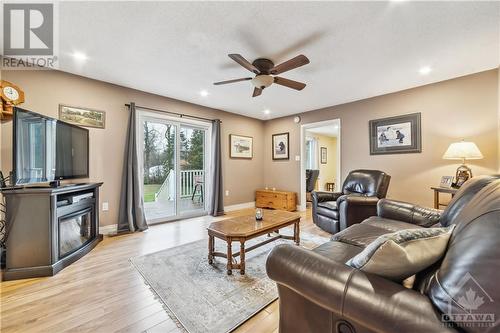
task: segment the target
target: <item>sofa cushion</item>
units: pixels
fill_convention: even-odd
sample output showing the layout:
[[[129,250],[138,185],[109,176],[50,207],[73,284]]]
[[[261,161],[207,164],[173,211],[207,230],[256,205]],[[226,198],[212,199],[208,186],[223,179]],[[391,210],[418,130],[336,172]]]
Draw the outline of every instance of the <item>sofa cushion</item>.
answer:
[[[339,221],[319,214],[317,214],[315,218],[315,224],[323,230],[331,234],[336,234],[339,230]]]
[[[316,209],[316,214],[319,215],[327,217],[331,219],[338,220],[339,218],[339,214],[338,210],[332,210],[332,209],[319,206]]]
[[[389,232],[395,232],[401,230],[422,228],[422,227],[409,223],[390,219],[384,218],[378,216],[374,216],[369,218],[362,222],[362,224],[366,224],[374,226],[385,229]]]
[[[341,242],[364,248],[375,240],[380,236],[390,233],[388,230],[372,225],[368,224],[355,224],[344,230],[332,236],[331,240]]]
[[[401,281],[427,268],[439,260],[444,254],[446,250],[448,242],[455,226],[454,225],[444,228],[424,228],[403,230],[381,236],[368,246],[360,253],[348,261],[346,264],[352,267],[390,279],[394,281]]]
[[[316,247],[313,251],[331,260],[344,263],[362,251],[364,249],[357,246],[340,242],[331,241],[323,244],[318,247]]]
[[[376,196],[380,198],[385,198],[388,188],[390,180],[390,176],[385,173],[386,172],[375,170],[352,170],[347,176],[343,184],[343,193],[346,194],[356,193],[363,194],[369,196]]]
[[[320,202],[319,201],[318,206],[321,207],[333,210],[337,210],[337,202],[335,201],[326,201],[324,202]]]

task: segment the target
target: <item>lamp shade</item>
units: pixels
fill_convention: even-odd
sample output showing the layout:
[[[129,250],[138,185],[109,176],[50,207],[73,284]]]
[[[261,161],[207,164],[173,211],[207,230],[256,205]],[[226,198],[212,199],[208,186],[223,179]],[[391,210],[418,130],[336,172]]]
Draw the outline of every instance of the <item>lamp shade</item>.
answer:
[[[457,159],[461,160],[482,159],[483,156],[476,144],[472,142],[461,141],[461,142],[452,143],[448,148],[443,156],[443,159]]]

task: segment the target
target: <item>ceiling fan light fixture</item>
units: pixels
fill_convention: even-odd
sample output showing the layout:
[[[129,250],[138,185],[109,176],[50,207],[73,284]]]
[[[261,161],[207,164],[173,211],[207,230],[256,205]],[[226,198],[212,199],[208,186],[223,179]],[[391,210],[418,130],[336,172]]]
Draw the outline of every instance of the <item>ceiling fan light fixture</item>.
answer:
[[[278,65],[275,66],[273,62],[266,58],[260,58],[256,59],[251,63],[239,54],[229,54],[228,56],[238,64],[256,75],[254,78],[250,77],[215,82],[214,85],[222,85],[244,81],[251,80],[254,87],[252,97],[256,97],[261,95],[264,89],[275,83],[282,86],[300,91],[306,87],[305,83],[292,80],[277,76],[274,76],[294,69],[310,63],[309,59],[304,55],[299,55]]]
[[[274,77],[270,75],[262,74],[260,75],[258,75],[251,80],[252,84],[257,88],[262,89],[269,87],[274,81]]]

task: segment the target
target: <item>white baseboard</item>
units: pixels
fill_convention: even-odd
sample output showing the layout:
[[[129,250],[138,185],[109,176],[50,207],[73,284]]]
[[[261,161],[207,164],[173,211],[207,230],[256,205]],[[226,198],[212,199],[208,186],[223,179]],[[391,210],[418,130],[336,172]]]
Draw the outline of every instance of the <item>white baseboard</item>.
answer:
[[[255,201],[251,201],[253,202],[249,202],[238,204],[226,206],[224,207],[224,211],[227,212],[250,208],[254,208],[255,206]],[[101,226],[99,228],[99,233],[105,235],[116,234],[117,230],[117,224],[113,224],[109,225]]]
[[[112,224],[110,225],[100,226],[99,229],[99,233],[104,235],[115,234],[116,234],[117,230],[117,224]]]
[[[238,204],[226,206],[224,207],[224,211],[227,212],[244,209],[249,208],[254,208],[255,206],[255,201],[251,201],[253,202],[249,202]]]

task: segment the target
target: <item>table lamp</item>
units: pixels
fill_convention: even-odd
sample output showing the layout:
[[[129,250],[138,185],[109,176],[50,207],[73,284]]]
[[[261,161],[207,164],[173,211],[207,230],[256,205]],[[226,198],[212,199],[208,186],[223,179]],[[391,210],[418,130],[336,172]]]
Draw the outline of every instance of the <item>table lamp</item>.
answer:
[[[459,187],[466,181],[470,178],[472,178],[472,171],[469,167],[465,165],[465,160],[482,159],[483,156],[476,144],[472,142],[462,141],[460,142],[456,142],[451,144],[443,155],[443,159],[462,160],[462,164],[457,168],[456,175],[456,180],[455,184]]]

